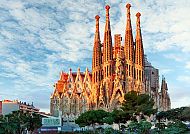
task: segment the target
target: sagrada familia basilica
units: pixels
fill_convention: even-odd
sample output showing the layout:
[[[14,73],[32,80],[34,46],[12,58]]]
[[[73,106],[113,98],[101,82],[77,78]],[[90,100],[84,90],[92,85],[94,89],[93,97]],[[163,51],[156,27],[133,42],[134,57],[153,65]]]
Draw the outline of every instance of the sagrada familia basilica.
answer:
[[[143,44],[141,32],[140,22],[140,18],[141,14],[138,12],[136,15],[136,35],[135,40],[133,40],[132,25],[131,27],[130,9],[131,5],[127,3],[126,7],[127,11],[126,27],[125,32],[124,44],[122,44],[122,38],[120,34],[114,35],[114,42],[113,44],[110,22],[110,18],[109,14],[110,6],[105,6],[106,12],[106,21],[104,33],[104,37],[103,41],[100,40],[99,21],[100,17],[97,15],[95,18],[96,24],[92,60],[92,72],[90,72],[87,67],[85,72],[81,72],[79,67],[77,72],[72,72],[71,68],[68,73],[64,72],[60,72],[60,79],[56,82],[54,91],[50,98],[51,99],[50,106],[50,111],[52,115],[57,116],[59,112],[61,112],[63,119],[66,120],[74,121],[76,117],[82,113],[89,110],[96,109],[103,109],[107,111],[111,111],[115,108],[119,108],[124,100],[124,95],[128,92],[133,90],[140,94],[145,93],[150,95],[154,99],[155,105],[154,107],[161,111],[170,109],[171,104],[166,81],[164,77],[162,79],[161,90],[159,87],[159,70],[153,67],[144,54]]]

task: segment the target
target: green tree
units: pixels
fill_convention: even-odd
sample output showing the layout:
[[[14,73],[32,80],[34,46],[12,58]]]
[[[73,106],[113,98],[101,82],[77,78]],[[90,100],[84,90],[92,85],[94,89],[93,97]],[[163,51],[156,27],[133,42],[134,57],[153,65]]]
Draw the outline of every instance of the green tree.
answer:
[[[130,122],[130,124],[128,126],[129,131],[133,133],[142,134],[149,134],[150,129],[152,125],[151,124],[150,122],[144,121],[143,120],[139,122],[139,123],[134,121]]]
[[[41,125],[42,116],[38,114],[34,113],[32,113],[28,115],[27,128],[28,130],[32,132],[36,129],[41,127],[42,123]]]
[[[180,119],[184,121],[190,121],[190,107],[186,107],[186,109],[185,107],[181,114],[181,118]]]
[[[154,100],[147,94],[141,94],[137,96],[137,107],[136,105],[137,111],[136,109],[137,113],[138,114],[142,112],[145,116],[146,115],[151,116],[149,115],[153,114],[157,112],[157,109],[153,109],[154,104]]]
[[[21,111],[13,111],[12,113],[7,115],[3,116],[0,117],[0,132],[8,134],[19,134],[23,133],[23,131],[27,128],[32,131],[40,127],[41,125],[41,118],[43,118],[39,115],[34,113],[30,113]]]
[[[174,120],[178,119],[176,120],[190,121],[190,107],[180,107],[182,108],[177,108],[166,111],[162,111],[157,114],[156,117],[159,121],[162,119]]]
[[[181,122],[182,121],[177,120],[176,121],[168,124],[166,129],[162,130],[161,133],[164,134],[181,134],[187,131],[188,130],[186,125]]]
[[[96,122],[98,124],[103,124],[105,122],[105,118],[108,117],[109,113],[103,110],[90,110],[92,111],[88,111],[86,112],[81,114],[75,121],[75,123],[76,123],[81,127],[93,125],[92,126],[95,131],[95,126]]]
[[[122,106],[121,108],[123,111],[131,116],[131,121],[135,116],[133,115],[140,115],[141,112],[144,115],[148,115],[148,116],[152,114],[156,113],[157,109],[153,109],[154,102],[152,98],[148,95],[146,94],[142,94],[138,95],[137,92],[133,91],[130,92],[126,94],[125,93],[123,104],[122,102]]]
[[[121,123],[126,123],[130,118],[129,114],[124,112],[124,111],[119,109],[115,109],[110,113],[112,114],[110,114],[113,119],[113,122],[118,124],[119,128],[120,131],[121,128]]]
[[[139,125],[140,124],[139,126],[141,127],[139,127],[140,131],[141,134],[148,134],[152,126],[153,125],[149,122],[145,121],[140,121]]]

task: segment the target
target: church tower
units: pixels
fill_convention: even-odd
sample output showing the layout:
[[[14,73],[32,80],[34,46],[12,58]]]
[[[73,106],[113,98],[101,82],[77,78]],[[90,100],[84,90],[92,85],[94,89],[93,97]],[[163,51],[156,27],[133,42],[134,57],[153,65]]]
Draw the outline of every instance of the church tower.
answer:
[[[129,92],[134,90],[140,94],[146,93],[151,95],[155,102],[158,109],[162,110],[166,110],[170,109],[171,104],[166,81],[164,77],[162,81],[161,91],[158,93],[159,85],[159,76],[158,69],[155,69],[144,57],[144,52],[141,31],[140,22],[140,18],[141,14],[139,13],[136,14],[137,19],[136,22],[136,36],[133,40],[133,35],[131,21],[131,16],[130,11],[131,5],[127,3],[126,8],[126,24],[124,42],[123,44],[121,34],[115,34],[113,44],[112,43],[112,36],[111,31],[109,9],[110,11],[110,6],[108,5],[105,6],[106,13],[106,17],[103,41],[101,43],[100,37],[99,20],[100,18],[97,14],[95,17],[95,34],[93,47],[92,64],[92,73],[87,69],[83,73],[79,68],[77,72],[72,72],[71,68],[68,73],[64,72],[61,72],[60,79],[56,82],[54,92],[51,96],[51,111],[52,115],[56,116],[58,115],[58,111],[62,111],[63,119],[65,121],[73,121],[82,113],[86,111],[91,110],[102,109],[106,111],[111,111],[116,108],[120,108],[123,102],[125,94]]]
[[[113,54],[112,53],[112,43],[111,28],[110,23],[109,12],[110,6],[108,5],[104,8],[106,8],[106,19],[105,30],[104,35],[103,50],[103,63],[104,79],[106,78],[110,78],[111,77],[113,72],[112,67]]]
[[[136,33],[135,48],[135,91],[137,91],[139,93],[143,93],[144,87],[143,83],[144,79],[143,76],[144,78],[144,51],[143,47],[142,38],[140,24],[140,18],[141,14],[138,12],[136,15],[137,19],[136,24]]]
[[[159,99],[160,103],[159,101],[160,105],[159,103],[160,108],[158,108],[162,111],[166,111],[171,109],[170,105],[171,106],[170,96],[169,98],[167,83],[164,76],[162,76],[161,90],[159,94]]]
[[[92,95],[94,102],[92,102],[96,105],[94,105],[95,109],[97,107],[96,103],[97,104],[100,88],[100,81],[102,80],[101,67],[102,61],[101,44],[100,38],[99,25],[99,21],[100,17],[97,15],[95,16],[96,24],[95,36],[94,41],[93,53],[92,64],[92,83],[93,95]]]
[[[112,43],[112,38],[111,34],[110,19],[109,14],[110,6],[108,5],[107,4],[105,8],[106,10],[106,21],[104,34],[103,51],[103,64],[102,68],[103,72],[103,76],[102,87],[100,93],[100,97],[99,107],[102,108],[107,109],[109,104],[110,96],[112,88],[112,83],[113,65],[113,60]]]
[[[125,36],[124,51],[125,55],[126,69],[126,75],[128,83],[127,84],[127,91],[135,90],[134,89],[134,45],[133,38],[132,29],[131,22],[130,13],[130,9],[131,5],[129,4],[126,5],[127,11],[127,20],[126,27]]]
[[[125,87],[126,83],[125,72],[125,64],[123,46],[121,44],[122,38],[120,34],[116,34],[114,37],[114,45],[113,49],[114,57],[114,69],[113,80],[113,84],[110,102],[110,110],[121,107],[122,101],[123,103],[124,95],[126,92]]]

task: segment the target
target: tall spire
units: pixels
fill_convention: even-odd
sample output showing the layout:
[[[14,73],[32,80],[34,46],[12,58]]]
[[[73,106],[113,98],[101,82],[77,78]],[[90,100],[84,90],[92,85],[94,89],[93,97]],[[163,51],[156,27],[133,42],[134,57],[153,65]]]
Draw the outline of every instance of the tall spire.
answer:
[[[144,51],[143,47],[142,38],[140,24],[140,16],[142,15],[138,12],[136,15],[137,19],[136,24],[136,37],[135,52],[135,63],[141,66],[144,66]]]
[[[107,4],[105,8],[106,10],[106,22],[105,31],[110,31],[111,33],[110,25],[110,21],[109,12],[110,6],[108,5]]]
[[[104,34],[103,49],[103,58],[102,62],[103,62],[102,66],[102,70],[101,71],[103,75],[103,85],[99,92],[99,93],[103,93],[105,94],[102,94],[104,98],[104,102],[102,103],[102,98],[101,94],[100,94],[99,99],[98,106],[100,106],[101,108],[102,104],[104,104],[108,106],[106,106],[107,109],[109,104],[108,103],[109,99],[112,88],[112,84],[113,64],[113,60],[112,43],[111,31],[110,22],[109,12],[110,6],[108,5],[107,4],[105,8],[106,10],[106,21]],[[104,82],[107,81],[108,81],[109,79],[109,82]]]
[[[128,30],[132,30],[131,24],[130,11],[131,4],[128,3],[126,6],[127,10],[127,23],[126,32]]]
[[[141,39],[142,41],[141,33],[140,22],[140,18],[141,14],[139,12],[136,14],[137,20],[136,24],[137,28],[136,33],[137,31],[136,39]]]
[[[100,66],[101,62],[101,43],[100,38],[99,25],[99,21],[100,17],[97,15],[95,16],[96,22],[96,27],[94,41],[93,56],[92,70],[93,69],[98,66]]]
[[[162,80],[161,87],[161,91],[165,90],[166,88],[166,83],[165,78],[162,74]]]
[[[113,55],[112,54],[112,41],[111,32],[110,21],[109,12],[110,6],[108,5],[107,4],[105,8],[106,10],[106,21],[105,28],[104,37],[103,52],[103,61],[106,62],[110,60],[112,60]]]
[[[95,32],[94,45],[99,45],[100,43],[100,39],[99,26],[99,19],[100,19],[99,15],[97,15],[95,16],[96,22],[96,28]]]
[[[93,53],[92,66],[92,81],[95,82],[99,81],[100,80],[100,76],[99,78],[96,77],[101,75],[99,74],[100,72],[101,60],[102,62],[101,58],[102,60],[101,56],[102,58],[101,51],[101,43],[100,39],[99,24],[99,20],[100,18],[97,14],[95,17],[96,23],[96,27],[94,41]]]
[[[133,38],[132,29],[131,22],[130,13],[130,9],[131,5],[129,3],[126,5],[127,11],[127,21],[126,25],[125,40],[125,47],[124,45],[125,49],[125,54],[126,60],[129,60],[133,62],[134,54],[133,56],[134,50]]]
[[[124,49],[126,64],[126,71],[127,69],[126,73],[127,77],[129,77],[133,78],[134,76],[134,45],[133,38],[132,29],[131,22],[130,13],[130,9],[131,5],[128,3],[126,6],[127,11],[126,15],[127,13],[126,25],[125,38]],[[133,85],[131,82],[132,85],[129,85],[129,87],[133,87],[131,86]],[[131,90],[130,88],[129,90]]]

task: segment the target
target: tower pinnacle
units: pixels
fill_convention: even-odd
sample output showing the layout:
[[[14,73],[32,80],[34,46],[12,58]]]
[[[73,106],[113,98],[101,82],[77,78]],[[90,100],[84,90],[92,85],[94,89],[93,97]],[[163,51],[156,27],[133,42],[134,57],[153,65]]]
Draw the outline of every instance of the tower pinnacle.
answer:
[[[99,19],[100,19],[99,15],[96,15],[95,18],[96,23],[96,27],[94,41],[93,53],[92,66],[92,79],[93,83],[97,83],[96,82],[100,81],[101,78],[99,77],[98,79],[97,76],[100,76],[101,62],[102,61],[101,58],[102,60],[101,55],[101,43],[100,39],[99,24]]]
[[[111,29],[110,25],[109,12],[110,6],[108,5],[107,4],[105,8],[106,10],[106,22],[105,27],[104,38],[103,53],[103,58],[104,62],[106,62],[110,60],[112,60],[112,44]]]
[[[109,14],[110,6],[108,5],[105,6],[106,12],[106,24],[107,22],[108,20],[109,22]]]
[[[140,18],[141,14],[138,12],[136,15],[137,18],[136,23],[136,37],[135,52],[135,63],[141,66],[145,65],[144,64],[144,54],[142,40],[141,32],[140,23]]]
[[[110,8],[109,4],[108,6],[107,4],[105,7],[106,10],[109,10]]]
[[[127,17],[126,24],[125,39],[124,50],[127,67],[127,72],[126,72],[129,77],[133,78],[133,73],[134,75],[133,69],[134,71],[133,67],[134,59],[134,47],[133,38],[132,29],[131,22],[130,13],[130,9],[131,5],[128,3],[126,6],[127,11],[126,13]],[[131,85],[130,87],[132,87]]]
[[[136,23],[137,31],[137,36],[135,37],[141,38],[141,33],[140,22],[140,18],[141,14],[138,12],[136,15],[137,19]]]
[[[99,19],[100,19],[99,15],[97,15],[95,16],[96,22],[96,27],[95,34],[94,45],[96,45],[100,43],[100,39],[99,26]],[[96,42],[97,42],[97,43],[96,44]]]
[[[129,29],[132,29],[131,26],[130,11],[130,7],[132,6],[128,3],[126,6],[127,10],[127,27],[125,28]]]

